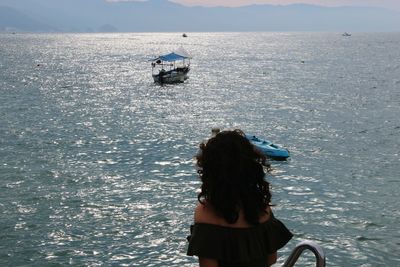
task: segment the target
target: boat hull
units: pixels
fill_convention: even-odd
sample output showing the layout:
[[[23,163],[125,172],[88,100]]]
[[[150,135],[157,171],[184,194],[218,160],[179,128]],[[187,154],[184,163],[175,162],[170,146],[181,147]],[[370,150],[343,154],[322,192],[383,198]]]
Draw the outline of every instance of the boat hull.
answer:
[[[166,72],[161,72],[161,71],[157,74],[153,74],[152,77],[153,75],[154,82],[162,84],[182,83],[189,78],[188,76],[189,68],[185,68],[181,70],[173,70]]]
[[[264,139],[261,139],[253,135],[246,135],[246,138],[261,152],[268,157],[277,160],[285,160],[290,157],[290,154],[288,150],[277,145],[276,145],[269,141]]]

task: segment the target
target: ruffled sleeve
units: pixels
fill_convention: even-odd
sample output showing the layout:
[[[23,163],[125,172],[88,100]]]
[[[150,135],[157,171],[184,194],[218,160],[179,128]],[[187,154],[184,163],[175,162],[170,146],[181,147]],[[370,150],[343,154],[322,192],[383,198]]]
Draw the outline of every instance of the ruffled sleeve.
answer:
[[[272,216],[269,220],[259,225],[248,228],[234,228],[202,223],[191,225],[191,235],[188,237],[189,243],[187,254],[191,256],[195,255],[201,257],[215,259],[220,261],[239,262],[250,262],[259,259],[266,259],[268,255],[275,252],[289,242],[293,235],[281,221]]]

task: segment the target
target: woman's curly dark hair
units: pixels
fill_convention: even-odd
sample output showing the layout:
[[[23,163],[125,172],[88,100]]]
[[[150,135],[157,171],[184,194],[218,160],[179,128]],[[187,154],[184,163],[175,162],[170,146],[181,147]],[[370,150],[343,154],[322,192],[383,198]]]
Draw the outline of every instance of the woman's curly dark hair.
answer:
[[[269,172],[270,166],[265,156],[254,147],[247,139],[241,130],[235,130],[231,131],[222,131],[205,143],[200,144],[200,151],[196,157],[199,169],[198,173],[202,182],[201,191],[198,196],[199,202],[203,204],[207,202],[211,204],[218,214],[231,224],[235,223],[239,217],[239,211],[243,210],[246,221],[251,224],[255,225],[259,223],[260,216],[264,214],[271,201],[271,194],[269,190],[269,183],[263,178],[265,177],[264,166]]]

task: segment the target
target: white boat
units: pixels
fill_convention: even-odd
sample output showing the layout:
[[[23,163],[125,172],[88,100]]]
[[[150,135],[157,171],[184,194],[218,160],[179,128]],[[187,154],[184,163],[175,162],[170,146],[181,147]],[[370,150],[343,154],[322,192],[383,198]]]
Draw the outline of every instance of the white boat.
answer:
[[[188,74],[190,70],[190,59],[192,58],[182,47],[180,49],[174,52],[164,55],[155,58],[151,60],[152,71],[152,75],[154,82],[162,84],[182,83],[189,78]]]
[[[347,37],[351,36],[351,34],[346,32],[345,32],[341,35]]]

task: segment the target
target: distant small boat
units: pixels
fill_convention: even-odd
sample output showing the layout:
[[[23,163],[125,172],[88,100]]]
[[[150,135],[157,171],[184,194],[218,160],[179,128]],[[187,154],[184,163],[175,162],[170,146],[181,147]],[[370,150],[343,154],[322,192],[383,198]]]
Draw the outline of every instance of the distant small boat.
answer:
[[[347,37],[351,36],[351,34],[346,32],[345,32],[341,35]]]
[[[272,143],[271,141],[259,138],[254,135],[250,135],[246,134],[246,138],[261,152],[265,155],[273,159],[280,160],[286,160],[290,155],[289,151],[286,149]]]
[[[179,48],[177,51],[164,55],[158,57],[150,60],[152,68],[152,76],[155,82],[162,84],[182,83],[189,78],[188,74],[190,70],[190,59],[192,58],[183,48]]]
[[[186,33],[184,33],[183,32],[182,37],[188,37]]]

